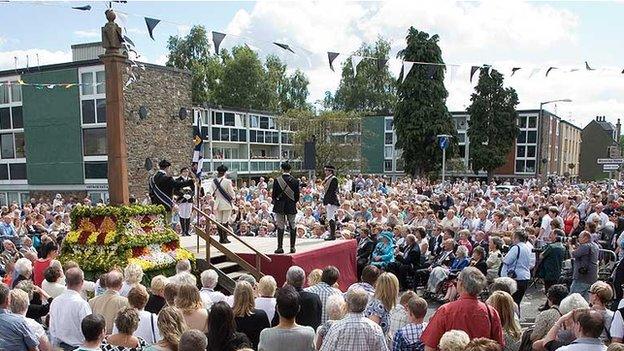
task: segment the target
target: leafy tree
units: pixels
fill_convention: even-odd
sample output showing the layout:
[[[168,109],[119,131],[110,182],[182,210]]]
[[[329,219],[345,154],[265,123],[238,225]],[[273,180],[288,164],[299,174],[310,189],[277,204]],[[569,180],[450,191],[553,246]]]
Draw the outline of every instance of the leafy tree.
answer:
[[[167,47],[169,51],[167,65],[168,66],[189,70],[192,74],[192,99],[195,104],[214,100],[214,93],[222,74],[222,67],[219,58],[210,54],[210,43],[207,38],[205,26],[193,26],[186,37],[173,36],[169,38]]]
[[[354,77],[354,73],[352,64],[350,60],[345,61],[342,66],[342,77],[338,88],[333,99],[333,108],[348,111],[365,111],[377,113],[390,113],[394,110],[394,106],[396,102],[396,81],[390,72],[386,63],[380,67],[377,60],[371,59],[363,59],[357,67],[357,76]],[[385,60],[389,59],[390,43],[380,37],[374,45],[363,44],[355,54],[361,56],[372,57]]]
[[[339,173],[361,168],[361,161],[360,148],[355,146],[359,145],[361,118],[356,112],[334,111],[323,111],[317,116],[309,110],[290,110],[280,117],[280,123],[288,123],[295,132],[293,140],[296,154],[303,155],[304,142],[316,140],[316,175],[322,175],[324,165],[330,163],[334,165]]]
[[[306,102],[309,95],[308,87],[309,81],[304,73],[298,69],[286,79],[286,86],[283,93],[280,97],[280,111],[286,111],[290,109],[304,109],[308,110],[312,107]]]
[[[471,98],[472,104],[466,109],[470,116],[467,134],[470,140],[470,148],[469,153],[472,164],[472,169],[476,173],[480,170],[486,170],[488,178],[490,182],[495,169],[502,166],[506,163],[506,156],[513,148],[518,132],[516,107],[519,103],[517,93],[512,87],[503,88],[503,75],[494,69],[488,74],[487,69],[481,69],[479,76],[479,81]]]
[[[397,146],[402,149],[402,156],[405,172],[414,176],[433,176],[437,172],[441,165],[442,152],[438,146],[435,135],[444,134],[455,136],[456,132],[451,116],[446,106],[446,100],[448,93],[444,85],[444,66],[424,65],[414,65],[404,82],[399,84],[397,92],[398,101],[396,105],[394,124],[397,136]],[[443,63],[440,47],[438,45],[439,35],[430,36],[425,32],[419,31],[411,27],[406,38],[407,44],[406,48],[400,51],[397,56],[402,59],[408,61]],[[452,157],[456,144],[454,137],[453,142],[447,150],[447,158]]]

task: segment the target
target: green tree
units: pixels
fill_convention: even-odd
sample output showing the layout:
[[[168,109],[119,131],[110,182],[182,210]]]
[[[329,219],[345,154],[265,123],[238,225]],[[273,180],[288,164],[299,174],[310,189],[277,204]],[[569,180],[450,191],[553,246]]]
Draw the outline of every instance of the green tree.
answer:
[[[388,60],[390,49],[390,43],[382,38],[379,38],[373,46],[365,43],[356,51],[355,55],[377,58],[375,59],[365,59],[361,61],[357,67],[357,76],[354,77],[354,73],[351,60],[346,60],[342,66],[342,77],[339,86],[334,95],[333,101],[333,108],[348,111],[361,111],[377,113],[391,113],[394,109],[396,101],[396,80],[389,71],[387,63],[380,67],[376,59]]]
[[[469,153],[473,171],[476,173],[480,170],[486,170],[488,178],[490,182],[495,169],[502,166],[506,163],[506,156],[513,148],[518,132],[516,107],[519,103],[517,93],[512,87],[503,88],[503,75],[494,69],[488,74],[487,69],[480,69],[479,81],[471,98],[472,104],[466,109],[470,116],[467,134],[470,140],[470,148]]]
[[[330,163],[336,167],[338,173],[344,174],[345,171],[351,171],[362,167],[362,162],[359,145],[361,120],[361,116],[357,112],[334,111],[322,111],[317,117],[311,110],[297,110],[291,109],[280,117],[280,123],[288,123],[295,132],[293,140],[295,151],[298,155],[303,155],[303,146],[306,141],[316,140],[316,175],[322,175],[324,165]]]
[[[394,120],[394,126],[397,136],[397,146],[402,149],[402,156],[405,172],[414,176],[434,176],[440,168],[442,153],[436,141],[436,135],[445,134],[455,136],[456,132],[451,116],[446,106],[446,100],[448,93],[444,85],[444,66],[435,65],[414,65],[404,82],[399,84],[397,92],[398,100]],[[408,61],[443,63],[441,50],[438,45],[439,35],[430,36],[425,32],[419,31],[411,27],[406,38],[407,44],[406,48],[400,51],[397,56],[402,59]],[[447,158],[451,158],[456,145],[456,137],[447,151]]]
[[[205,26],[193,26],[186,37],[173,36],[169,38],[167,47],[169,51],[168,58],[166,65],[172,67],[189,70],[192,75],[192,97],[193,103],[198,104],[205,102],[214,100],[214,92],[222,76],[222,66],[218,57],[210,54],[210,43],[207,38]]]

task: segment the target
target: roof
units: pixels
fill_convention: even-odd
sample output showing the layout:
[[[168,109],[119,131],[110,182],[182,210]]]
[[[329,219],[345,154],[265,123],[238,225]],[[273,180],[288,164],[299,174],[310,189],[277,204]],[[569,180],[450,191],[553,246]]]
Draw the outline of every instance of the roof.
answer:
[[[102,43],[100,40],[99,42],[95,42],[83,43],[75,44],[71,45],[71,49],[87,47],[91,47],[96,46],[101,47]]]
[[[616,129],[615,128],[610,122],[604,121],[595,121],[598,125],[606,131],[608,132],[612,132]]]

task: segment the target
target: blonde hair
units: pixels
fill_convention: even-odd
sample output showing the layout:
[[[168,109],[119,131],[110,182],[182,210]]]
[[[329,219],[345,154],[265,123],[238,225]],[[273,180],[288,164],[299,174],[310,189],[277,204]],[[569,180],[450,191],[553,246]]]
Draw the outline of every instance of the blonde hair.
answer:
[[[438,348],[442,351],[463,351],[470,341],[470,339],[467,333],[461,330],[451,330],[444,333],[440,339]]]
[[[10,309],[12,313],[18,314],[22,314],[26,312],[30,303],[29,294],[23,290],[19,289],[14,289],[10,291]]]
[[[132,263],[131,262],[124,270],[124,280],[131,285],[140,283],[142,279],[144,274],[142,269],[138,264]]]
[[[137,330],[139,322],[140,321],[137,309],[127,306],[120,309],[115,319],[115,325],[119,331],[119,333],[131,335]]]
[[[203,308],[203,304],[201,298],[199,294],[199,290],[193,285],[188,284],[184,284],[179,287],[178,293],[175,298],[175,306],[181,310],[185,315],[199,309]]]
[[[270,275],[266,275],[259,280],[257,288],[258,294],[263,297],[274,297],[277,286],[276,280],[271,276]]]
[[[515,304],[513,298],[509,293],[502,291],[494,291],[487,300],[486,303],[492,307],[498,312],[503,330],[511,334],[516,339],[520,337],[522,332],[520,326],[514,316],[514,308]]]
[[[312,286],[317,284],[322,281],[321,280],[322,274],[322,270],[320,269],[313,269],[309,274],[307,279],[308,283],[308,286]]]
[[[251,315],[253,310],[255,307],[255,302],[253,290],[251,284],[245,281],[238,281],[235,286],[234,293],[233,312],[235,317],[243,317]]]
[[[375,292],[374,297],[381,301],[385,308],[389,311],[395,307],[398,296],[399,290],[399,283],[397,278],[394,274],[385,272],[380,275],[377,280],[375,286]]]
[[[158,275],[154,277],[153,277],[151,281],[150,289],[154,294],[161,295],[164,293],[165,286],[169,283],[169,279],[163,275]]]
[[[613,291],[610,285],[603,281],[597,281],[590,287],[589,291],[597,297],[603,305],[607,304],[613,297]]]
[[[338,320],[342,319],[345,315],[347,311],[347,307],[346,302],[342,294],[335,294],[328,297],[326,303],[326,308],[328,316],[330,320]]]
[[[182,334],[187,330],[187,326],[183,314],[178,308],[171,306],[165,306],[158,314],[157,324],[162,340],[168,343],[170,348],[174,351],[177,351],[179,342]]]
[[[607,351],[624,351],[624,344],[620,343],[617,343],[613,342],[608,346]]]

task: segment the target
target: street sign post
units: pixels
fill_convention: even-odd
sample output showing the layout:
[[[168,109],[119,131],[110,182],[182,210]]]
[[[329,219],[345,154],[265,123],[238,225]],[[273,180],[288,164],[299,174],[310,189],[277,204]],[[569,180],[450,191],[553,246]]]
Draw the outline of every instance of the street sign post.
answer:
[[[619,169],[620,167],[620,165],[616,164],[603,164],[603,170],[606,171],[615,171]]]
[[[597,160],[597,164],[624,164],[624,158],[600,158],[598,159]]]
[[[448,135],[437,135],[438,141],[439,146],[442,151],[442,184],[444,184],[445,180],[445,166],[446,150],[449,144],[449,140],[450,136]]]

